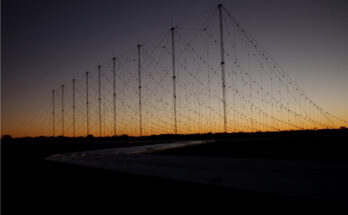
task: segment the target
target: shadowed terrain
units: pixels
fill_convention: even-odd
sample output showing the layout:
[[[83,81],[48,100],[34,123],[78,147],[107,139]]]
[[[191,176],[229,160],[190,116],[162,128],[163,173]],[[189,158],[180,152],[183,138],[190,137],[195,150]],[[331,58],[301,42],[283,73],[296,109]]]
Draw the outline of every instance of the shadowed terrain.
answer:
[[[4,214],[32,213],[43,214],[59,211],[63,213],[79,213],[95,211],[104,212],[108,211],[115,213],[123,208],[129,211],[163,211],[163,209],[178,212],[184,209],[195,211],[201,211],[212,210],[216,212],[220,211],[249,210],[275,210],[279,208],[290,210],[302,208],[306,208],[311,211],[318,209],[344,209],[346,201],[327,201],[312,199],[292,197],[276,194],[234,189],[188,182],[183,182],[166,179],[85,167],[48,161],[43,158],[53,154],[109,148],[135,146],[147,144],[161,143],[187,139],[216,139],[216,142],[159,152],[154,154],[181,156],[184,160],[188,156],[248,158],[257,158],[279,160],[306,160],[347,162],[346,152],[348,147],[345,141],[347,137],[347,129],[339,130],[306,131],[294,132],[241,134],[218,134],[175,136],[166,135],[140,138],[125,137],[117,138],[34,138],[13,139],[2,138],[2,197]]]

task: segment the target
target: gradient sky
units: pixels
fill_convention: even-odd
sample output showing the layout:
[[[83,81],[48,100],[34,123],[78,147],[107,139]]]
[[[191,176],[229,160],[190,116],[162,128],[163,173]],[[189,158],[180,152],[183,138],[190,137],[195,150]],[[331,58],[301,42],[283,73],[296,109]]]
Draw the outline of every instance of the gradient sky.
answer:
[[[19,127],[22,121],[28,120],[33,113],[50,101],[51,89],[81,75],[87,70],[95,67],[98,63],[102,63],[113,56],[133,48],[137,43],[151,37],[157,33],[167,29],[173,24],[180,23],[217,4],[216,0],[142,0],[73,0],[2,0],[2,19],[1,118],[2,134],[7,134]],[[348,121],[348,12],[348,3],[344,0],[262,0],[235,0],[231,1],[221,1],[246,28],[280,64],[285,70],[320,107]]]

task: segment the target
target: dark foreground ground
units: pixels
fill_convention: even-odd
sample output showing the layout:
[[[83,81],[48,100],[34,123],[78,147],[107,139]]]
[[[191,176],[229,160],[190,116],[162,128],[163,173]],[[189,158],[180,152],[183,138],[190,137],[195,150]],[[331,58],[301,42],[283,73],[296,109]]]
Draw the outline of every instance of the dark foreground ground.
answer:
[[[333,210],[347,210],[347,201],[329,201],[291,197],[274,194],[241,190],[168,180],[151,177],[96,169],[47,161],[43,158],[53,154],[77,151],[130,146],[175,141],[183,139],[217,139],[215,143],[165,151],[159,153],[181,156],[206,156],[297,160],[318,160],[348,162],[347,129],[335,130],[291,132],[259,134],[207,135],[197,135],[174,137],[170,136],[150,137],[141,139],[123,137],[118,139],[108,138],[71,139],[67,138],[2,139],[2,185],[1,189],[2,197],[2,214],[50,214],[54,213],[75,214],[95,213],[100,214],[122,214],[134,212],[145,212],[166,214],[172,212],[185,213],[190,212],[199,213],[203,212],[216,213],[243,211],[273,211],[278,213],[293,212]]]

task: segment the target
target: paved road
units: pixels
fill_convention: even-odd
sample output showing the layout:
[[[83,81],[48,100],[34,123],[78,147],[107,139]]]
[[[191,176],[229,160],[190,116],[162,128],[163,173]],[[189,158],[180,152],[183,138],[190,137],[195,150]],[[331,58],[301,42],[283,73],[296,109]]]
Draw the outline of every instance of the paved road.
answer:
[[[348,201],[348,163],[342,162],[307,161],[251,159],[216,157],[179,156],[167,155],[153,155],[147,153],[158,151],[207,143],[212,141],[189,141],[183,142],[132,147],[120,148],[54,155],[47,158],[49,160],[75,164],[118,171],[159,177],[164,178],[222,186],[257,191],[276,193],[285,195],[303,197],[326,200],[339,200]]]

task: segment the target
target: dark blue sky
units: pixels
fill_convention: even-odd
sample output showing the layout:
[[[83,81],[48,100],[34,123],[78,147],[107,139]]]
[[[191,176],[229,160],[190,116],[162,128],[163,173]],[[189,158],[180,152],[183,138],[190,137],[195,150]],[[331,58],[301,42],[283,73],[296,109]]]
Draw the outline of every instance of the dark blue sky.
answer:
[[[113,56],[135,47],[138,41],[143,41],[164,30],[168,29],[171,25],[185,21],[205,10],[214,7],[219,2],[214,0],[177,0],[173,1],[163,0],[129,0],[125,1],[111,0],[77,0],[73,1],[61,0],[2,0],[2,76],[1,81],[2,99],[2,129],[7,131],[17,126],[18,119],[25,118],[40,105],[48,101],[51,89],[76,77],[81,75],[88,69],[95,68],[98,63],[106,62]],[[289,1],[271,0],[236,0],[234,1],[221,1],[285,69],[288,74],[320,105],[344,118],[348,116],[346,109],[348,105],[348,40],[348,3],[344,0],[293,0]]]

